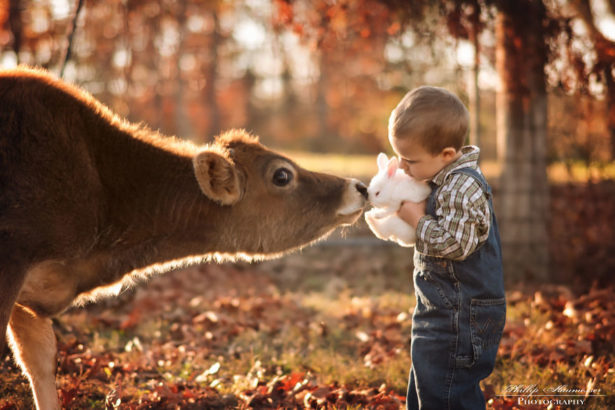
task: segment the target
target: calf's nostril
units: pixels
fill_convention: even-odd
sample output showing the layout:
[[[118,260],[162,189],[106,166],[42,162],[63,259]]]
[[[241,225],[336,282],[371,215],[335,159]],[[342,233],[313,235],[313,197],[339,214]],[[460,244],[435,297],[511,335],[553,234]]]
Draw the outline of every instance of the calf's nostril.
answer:
[[[368,195],[367,188],[363,183],[359,182],[358,181],[355,185],[355,187],[360,194],[367,200],[368,199]]]

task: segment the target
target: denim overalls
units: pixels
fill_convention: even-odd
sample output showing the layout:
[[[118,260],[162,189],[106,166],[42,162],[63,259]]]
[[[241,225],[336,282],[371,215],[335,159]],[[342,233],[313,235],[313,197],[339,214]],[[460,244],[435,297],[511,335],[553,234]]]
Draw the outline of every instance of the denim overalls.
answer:
[[[471,168],[463,168],[451,172],[469,175],[479,182],[488,199],[492,217],[491,225],[487,240],[466,259],[459,261],[428,256],[415,251],[413,280],[417,304],[413,315],[411,349],[412,366],[407,395],[407,409],[485,409],[485,399],[478,383],[492,372],[499,343],[505,323],[506,310],[499,233],[494,214],[490,187],[479,172]],[[438,188],[434,187],[426,205],[426,213],[435,217],[435,207]]]

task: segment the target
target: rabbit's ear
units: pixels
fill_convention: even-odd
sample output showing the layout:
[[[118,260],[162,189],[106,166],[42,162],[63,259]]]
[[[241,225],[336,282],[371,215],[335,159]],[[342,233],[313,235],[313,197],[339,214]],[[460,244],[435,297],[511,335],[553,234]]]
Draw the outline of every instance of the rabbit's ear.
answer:
[[[389,161],[387,165],[387,175],[389,178],[393,176],[397,170],[398,168],[398,161],[396,157],[392,157]]]
[[[383,153],[379,153],[378,157],[377,158],[377,162],[379,171],[385,170],[387,167],[388,159],[387,155]]]

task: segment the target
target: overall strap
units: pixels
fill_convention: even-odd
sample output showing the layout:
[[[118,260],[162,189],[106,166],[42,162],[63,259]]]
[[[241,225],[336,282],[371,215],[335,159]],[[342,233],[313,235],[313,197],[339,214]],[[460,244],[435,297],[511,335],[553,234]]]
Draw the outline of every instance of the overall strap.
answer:
[[[451,172],[453,174],[464,174],[469,176],[476,180],[480,185],[487,198],[487,199],[491,199],[492,195],[491,187],[489,185],[482,174],[478,170],[468,167],[457,169]]]

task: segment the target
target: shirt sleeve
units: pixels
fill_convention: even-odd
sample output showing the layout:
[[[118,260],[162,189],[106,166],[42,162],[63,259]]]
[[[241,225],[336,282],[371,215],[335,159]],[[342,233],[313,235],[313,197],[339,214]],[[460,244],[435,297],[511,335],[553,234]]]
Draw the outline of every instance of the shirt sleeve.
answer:
[[[417,235],[416,250],[427,255],[456,260],[464,260],[482,244],[488,237],[491,216],[488,202],[479,182],[470,176],[463,174],[453,174],[444,183],[440,189],[436,199],[435,217],[428,215],[421,218],[417,226]]]

